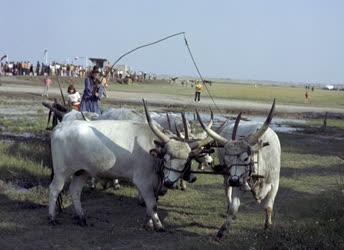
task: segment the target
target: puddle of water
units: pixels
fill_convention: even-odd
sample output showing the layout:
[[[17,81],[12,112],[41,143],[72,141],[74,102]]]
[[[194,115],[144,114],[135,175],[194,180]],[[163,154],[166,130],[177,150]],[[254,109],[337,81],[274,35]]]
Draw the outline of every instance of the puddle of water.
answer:
[[[271,127],[274,131],[278,132],[289,133],[297,132],[299,128],[292,127],[288,124],[305,124],[306,121],[302,120],[293,119],[277,118],[273,118],[271,125]],[[214,114],[214,127],[218,127],[220,125],[225,121],[236,116],[236,114],[230,115],[218,114]],[[262,123],[265,121],[266,117],[262,116],[245,116],[244,119],[248,121],[258,122]],[[198,123],[197,119],[194,113],[192,112],[188,112],[187,111],[186,116],[189,121],[194,121]],[[208,123],[209,122],[211,117],[209,113],[200,113],[201,118],[204,122]],[[179,114],[177,113],[173,113],[177,115]],[[234,119],[230,121],[234,122]]]

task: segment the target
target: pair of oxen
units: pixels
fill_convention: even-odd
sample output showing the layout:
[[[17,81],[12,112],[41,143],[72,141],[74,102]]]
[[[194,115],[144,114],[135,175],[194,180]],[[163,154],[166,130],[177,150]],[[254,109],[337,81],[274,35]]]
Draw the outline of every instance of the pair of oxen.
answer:
[[[242,187],[248,185],[257,203],[264,199],[266,215],[265,227],[271,226],[271,218],[274,201],[279,185],[280,157],[281,152],[279,139],[275,132],[269,127],[275,107],[275,100],[264,124],[253,122],[247,122],[239,124],[241,113],[234,123],[223,123],[216,132],[204,124],[200,116],[196,110],[199,122],[208,136],[202,139],[191,139],[187,136],[182,137],[176,128],[178,136],[170,131],[163,130],[153,122],[145,101],[143,101],[147,122],[131,120],[100,120],[90,121],[74,120],[61,122],[54,128],[51,138],[51,147],[54,175],[49,190],[49,220],[51,224],[56,224],[56,201],[67,180],[73,177],[69,187],[74,207],[81,225],[86,225],[85,214],[81,206],[80,196],[84,185],[89,177],[99,177],[112,178],[123,177],[129,179],[137,188],[140,196],[145,202],[147,218],[146,227],[160,231],[164,229],[157,212],[157,201],[158,195],[164,193],[164,188],[171,188],[181,177],[190,182],[194,181],[190,174],[191,162],[205,152],[209,152],[209,147],[217,147],[220,164],[215,167],[215,171],[223,174],[226,194],[228,203],[227,217],[216,235],[221,238],[234,219],[240,205],[240,197],[247,189]]]

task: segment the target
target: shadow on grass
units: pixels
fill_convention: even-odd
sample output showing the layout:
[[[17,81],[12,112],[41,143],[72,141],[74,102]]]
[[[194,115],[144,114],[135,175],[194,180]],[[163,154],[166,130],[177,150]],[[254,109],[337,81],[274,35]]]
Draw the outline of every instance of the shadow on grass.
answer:
[[[35,203],[29,200],[21,201],[11,199],[6,195],[0,193],[1,218],[0,233],[3,240],[0,246],[11,247],[50,247],[54,245],[62,247],[89,248],[99,247],[122,248],[128,249],[143,246],[148,248],[197,249],[206,247],[215,248],[248,248],[253,246],[257,249],[288,248],[336,248],[336,246],[343,246],[343,220],[344,208],[343,199],[337,192],[333,191],[333,195],[326,194],[316,195],[281,187],[275,205],[274,225],[270,231],[262,230],[263,225],[240,225],[240,215],[244,217],[245,211],[252,210],[253,204],[243,204],[243,208],[238,212],[239,220],[232,225],[230,231],[220,243],[213,241],[213,236],[218,228],[205,222],[196,221],[190,222],[193,218],[202,215],[197,213],[197,204],[186,207],[177,203],[178,210],[184,208],[194,210],[187,220],[175,220],[171,223],[164,223],[166,217],[175,210],[173,205],[160,206],[158,210],[159,216],[167,229],[167,233],[148,232],[141,227],[145,221],[145,209],[137,205],[137,201],[135,197],[120,194],[103,192],[99,190],[83,193],[83,207],[87,212],[88,226],[84,228],[78,227],[73,219],[74,209],[70,204],[57,216],[61,224],[54,227],[47,224],[47,207]],[[25,235],[25,241],[13,241]],[[253,201],[252,197],[248,196],[242,201]],[[209,233],[196,233],[200,231],[206,231]]]
[[[74,212],[72,205],[68,205],[57,218],[61,224],[56,226],[50,226],[47,219],[48,211],[47,207],[28,201],[17,201],[4,194],[0,194],[0,204],[2,208],[0,214],[1,221],[0,226],[1,248],[22,248],[26,247],[35,248],[41,247],[46,248],[54,245],[62,247],[92,248],[98,246],[109,248],[120,248],[131,249],[144,244],[148,247],[158,248],[163,247],[168,249],[172,249],[181,244],[181,237],[198,237],[199,235],[190,231],[184,231],[183,228],[188,225],[195,226],[205,226],[192,223],[188,223],[165,224],[167,231],[166,233],[159,233],[146,231],[143,227],[145,220],[145,208],[138,206],[136,198],[97,191],[83,194],[83,206],[87,213],[87,220],[88,226],[83,228],[76,225],[76,222],[73,218]],[[159,207],[158,214],[164,225],[164,220],[170,211]],[[18,239],[25,239],[18,242]]]
[[[271,230],[265,231],[258,231],[254,232],[251,228],[246,228],[247,232],[258,235],[255,243],[256,248],[273,249],[281,248],[292,249],[343,249],[344,245],[344,200],[342,195],[339,191],[335,190],[317,195],[312,195],[300,192],[296,192],[290,189],[284,189],[281,193],[288,193],[289,198],[284,196],[276,201],[278,217],[274,221],[275,224]],[[293,197],[295,199],[289,199]]]
[[[289,178],[294,177],[299,177],[302,175],[306,175],[325,176],[329,176],[338,175],[336,176],[344,175],[344,167],[338,166],[325,167],[321,165],[322,166],[314,166],[303,168],[297,168],[283,167],[281,170],[281,176]]]
[[[282,147],[282,152],[289,152],[303,154],[314,154],[323,156],[330,155],[334,156],[338,155],[342,155],[342,149],[344,145],[344,141],[339,141],[333,140],[329,138],[320,138],[316,135],[312,136],[299,134],[287,134],[279,133],[278,135],[280,139]]]
[[[5,182],[10,182],[23,188],[31,188],[40,185],[45,187],[49,186],[50,182],[50,176],[48,176],[42,173],[32,172],[24,168],[11,165],[2,164],[1,168],[0,169],[0,180],[4,181]]]

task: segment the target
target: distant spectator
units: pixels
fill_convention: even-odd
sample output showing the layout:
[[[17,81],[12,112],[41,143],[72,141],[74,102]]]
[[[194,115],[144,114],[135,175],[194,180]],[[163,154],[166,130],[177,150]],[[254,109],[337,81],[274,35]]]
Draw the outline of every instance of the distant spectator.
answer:
[[[40,75],[40,65],[39,61],[37,61],[36,70],[36,74],[37,76]]]
[[[309,93],[307,90],[304,95],[305,97],[304,103],[310,103],[309,97]]]
[[[42,96],[44,96],[48,97],[48,92],[49,88],[52,83],[52,81],[49,76],[46,76],[44,79],[44,90],[42,94]]]
[[[200,97],[203,87],[201,82],[200,81],[196,81],[195,84],[195,95],[194,99],[195,103],[196,101],[200,102]]]
[[[29,75],[32,76],[34,75],[33,65],[31,63],[29,70]]]
[[[79,111],[80,109],[80,105],[81,97],[79,93],[80,92],[77,92],[73,84],[70,84],[67,91],[68,93],[68,103],[71,108],[76,110]]]

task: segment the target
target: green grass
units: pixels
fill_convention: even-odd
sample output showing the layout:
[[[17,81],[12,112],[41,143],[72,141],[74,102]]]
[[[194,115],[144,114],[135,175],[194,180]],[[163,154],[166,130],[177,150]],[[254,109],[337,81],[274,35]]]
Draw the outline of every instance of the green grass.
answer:
[[[288,104],[294,104],[311,105],[309,104],[304,104],[304,87],[274,86],[259,85],[256,88],[250,85],[218,83],[214,83],[209,89],[212,96],[218,98],[233,99],[266,102],[270,102],[273,98],[277,99],[279,103]],[[115,84],[110,86],[110,90],[133,92],[158,93],[173,95],[179,95],[194,96],[194,91],[191,87],[188,88],[177,85],[161,84],[139,84],[125,85]],[[317,106],[344,107],[344,91],[327,91],[318,89],[310,94],[312,106]],[[203,93],[204,97],[208,95],[204,88]]]
[[[5,143],[0,144],[0,153],[1,157],[0,162],[0,179],[6,182],[11,182],[15,184],[19,185],[23,187],[31,187],[43,184],[48,185],[51,171],[50,168],[50,158],[48,145],[45,143],[32,143]]]
[[[7,132],[18,133],[28,132],[33,133],[39,133],[37,134],[45,133],[45,129],[47,125],[47,116],[43,115],[38,116],[32,119],[28,119],[27,117],[23,118],[19,118],[17,117],[13,119],[4,116],[0,117],[0,126],[3,126]]]

